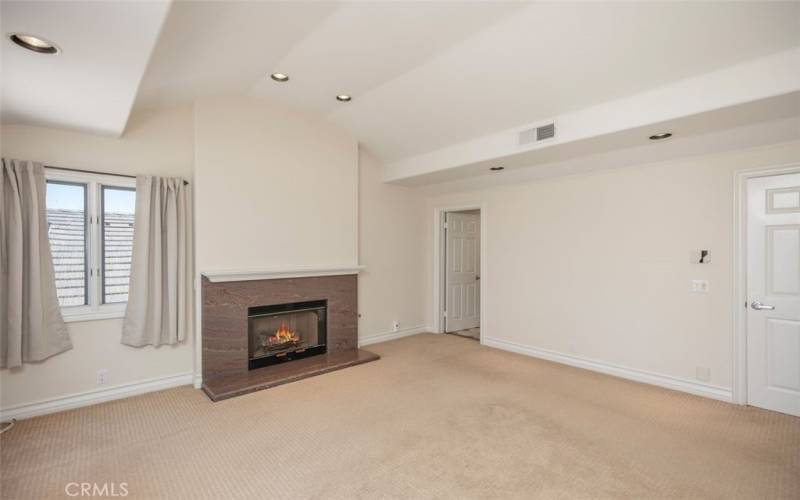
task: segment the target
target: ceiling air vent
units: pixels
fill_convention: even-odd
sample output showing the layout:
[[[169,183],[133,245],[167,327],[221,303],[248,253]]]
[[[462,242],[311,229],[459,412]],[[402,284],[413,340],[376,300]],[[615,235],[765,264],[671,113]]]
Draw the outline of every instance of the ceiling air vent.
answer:
[[[519,144],[522,145],[551,139],[555,137],[555,123],[549,123],[544,125],[522,131],[519,135]]]

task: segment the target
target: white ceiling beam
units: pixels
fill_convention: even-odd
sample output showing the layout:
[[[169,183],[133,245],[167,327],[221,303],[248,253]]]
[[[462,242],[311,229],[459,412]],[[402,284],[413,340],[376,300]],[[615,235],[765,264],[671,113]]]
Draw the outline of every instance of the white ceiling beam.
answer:
[[[384,168],[384,180],[388,182],[408,181],[415,177],[451,171],[453,179],[459,177],[458,171],[479,164],[495,161],[501,164],[503,160],[522,153],[554,148],[579,141],[680,118],[800,91],[800,47],[729,67],[660,87],[624,98],[611,101],[554,117],[557,131],[555,140],[539,144],[518,145],[519,132],[541,124],[541,120],[387,164]]]

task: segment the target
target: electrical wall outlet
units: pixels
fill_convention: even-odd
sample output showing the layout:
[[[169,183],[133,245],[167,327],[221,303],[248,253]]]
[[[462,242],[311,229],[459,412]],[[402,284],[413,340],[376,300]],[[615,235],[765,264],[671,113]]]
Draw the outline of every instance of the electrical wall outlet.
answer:
[[[692,280],[691,284],[692,288],[692,292],[705,293],[709,291],[709,284],[708,280]]]
[[[394,332],[395,332],[399,331],[400,327],[400,325],[399,321],[395,320],[394,319],[392,327]]]
[[[105,385],[109,382],[108,381],[109,374],[107,369],[100,369],[97,373],[97,385]]]
[[[706,367],[698,366],[696,368],[696,380],[704,382],[709,382],[711,377],[710,376],[710,368]]]

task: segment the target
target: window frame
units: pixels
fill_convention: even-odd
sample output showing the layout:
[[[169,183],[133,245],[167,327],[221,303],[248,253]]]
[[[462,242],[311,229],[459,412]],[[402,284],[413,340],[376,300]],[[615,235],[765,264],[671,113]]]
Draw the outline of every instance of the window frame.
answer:
[[[87,305],[60,307],[65,322],[73,322],[124,318],[127,302],[104,303],[103,284],[104,279],[103,238],[103,187],[136,190],[136,179],[112,175],[78,172],[46,168],[46,181],[86,185],[85,211],[86,249],[85,253],[86,269],[86,287]]]
[[[83,229],[85,237],[84,242],[84,252],[83,256],[84,274],[83,280],[84,284],[84,304],[79,305],[63,306],[72,308],[79,307],[84,307],[89,305],[89,271],[90,267],[89,262],[88,233],[89,231],[87,219],[88,218],[84,217],[83,224]],[[65,180],[47,179],[47,183],[65,186],[74,186],[82,188],[83,192],[83,206],[84,214],[88,214],[88,208],[89,190],[88,185],[82,182],[67,181]],[[50,229],[48,223],[48,240],[50,235]]]
[[[112,189],[128,191],[132,191],[135,197],[136,189],[134,179],[133,186],[112,185],[107,183],[98,184],[99,198],[99,203],[98,214],[100,221],[98,225],[100,229],[100,269],[99,273],[100,286],[99,291],[100,295],[99,300],[101,306],[120,304],[127,304],[127,301],[123,302],[106,302],[107,298],[106,293],[106,284],[107,274],[105,254],[106,250],[106,228],[104,216],[106,189]]]

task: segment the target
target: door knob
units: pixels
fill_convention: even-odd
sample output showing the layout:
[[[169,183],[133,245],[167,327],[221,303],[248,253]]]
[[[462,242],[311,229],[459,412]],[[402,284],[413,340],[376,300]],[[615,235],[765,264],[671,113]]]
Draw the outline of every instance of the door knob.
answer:
[[[751,308],[755,310],[774,310],[775,308],[774,306],[770,305],[762,304],[761,302],[757,301],[753,301],[751,304]]]

